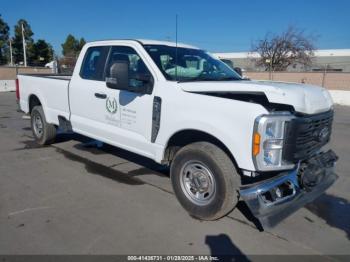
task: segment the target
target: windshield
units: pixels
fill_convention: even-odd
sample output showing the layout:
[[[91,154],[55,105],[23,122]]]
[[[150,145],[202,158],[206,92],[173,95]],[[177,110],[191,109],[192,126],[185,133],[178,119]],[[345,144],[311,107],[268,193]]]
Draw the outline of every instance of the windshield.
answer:
[[[214,81],[237,80],[242,80],[240,76],[232,69],[220,60],[214,58],[204,51],[196,49],[177,47],[179,48],[163,45],[145,45],[144,47],[167,79],[173,81]]]

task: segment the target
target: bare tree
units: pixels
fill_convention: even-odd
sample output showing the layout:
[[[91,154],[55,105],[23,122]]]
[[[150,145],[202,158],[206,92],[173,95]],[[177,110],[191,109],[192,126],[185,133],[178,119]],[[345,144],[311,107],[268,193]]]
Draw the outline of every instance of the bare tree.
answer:
[[[265,38],[253,44],[252,51],[259,53],[260,57],[256,61],[257,66],[265,68],[266,71],[284,71],[289,66],[297,63],[306,66],[311,65],[312,61],[311,60],[314,54],[313,52],[315,48],[314,43],[316,37],[311,35],[306,36],[304,31],[290,26],[287,30],[279,35],[268,33]]]

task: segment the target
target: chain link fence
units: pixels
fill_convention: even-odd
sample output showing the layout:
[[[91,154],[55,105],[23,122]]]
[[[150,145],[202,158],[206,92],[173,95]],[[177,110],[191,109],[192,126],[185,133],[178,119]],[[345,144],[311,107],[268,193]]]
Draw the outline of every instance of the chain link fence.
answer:
[[[338,72],[267,72],[245,71],[243,76],[255,80],[266,80],[301,83],[322,86],[330,90],[341,90],[350,91],[350,73]],[[50,74],[54,73],[54,69],[39,67],[18,67],[0,66],[0,80],[15,80],[18,73],[27,74]],[[65,58],[58,61],[58,74],[71,75],[73,72],[76,61],[76,58]]]

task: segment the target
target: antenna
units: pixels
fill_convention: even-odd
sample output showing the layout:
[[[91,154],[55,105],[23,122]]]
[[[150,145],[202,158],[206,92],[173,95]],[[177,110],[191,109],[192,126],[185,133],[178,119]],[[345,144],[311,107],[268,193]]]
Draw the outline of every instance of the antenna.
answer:
[[[178,81],[178,77],[176,76],[178,76],[177,72],[178,66],[178,16],[176,13],[176,31],[175,40],[176,44],[175,51],[175,80]]]

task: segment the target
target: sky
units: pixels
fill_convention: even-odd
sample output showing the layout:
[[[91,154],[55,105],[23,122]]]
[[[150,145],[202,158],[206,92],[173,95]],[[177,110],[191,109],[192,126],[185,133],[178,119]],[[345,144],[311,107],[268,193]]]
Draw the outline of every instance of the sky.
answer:
[[[249,51],[253,43],[262,38],[268,33],[279,33],[287,29],[291,25],[304,30],[308,34],[318,36],[316,43],[317,49],[333,49],[350,48],[350,0],[245,0],[200,0],[176,0],[170,1],[162,0],[98,0],[62,0],[58,1],[46,0],[25,1],[15,0],[2,0],[0,7],[0,13],[2,17],[10,26],[12,36],[14,26],[19,19],[23,18],[27,20],[31,26],[35,40],[44,39],[54,47],[56,54],[61,55],[61,46],[68,34],[72,34],[77,38],[83,37],[88,41],[108,39],[133,38],[165,40],[175,40],[175,18],[178,14],[178,41],[197,46],[212,52],[232,52]]]

